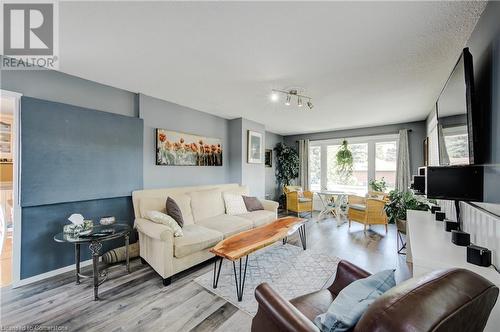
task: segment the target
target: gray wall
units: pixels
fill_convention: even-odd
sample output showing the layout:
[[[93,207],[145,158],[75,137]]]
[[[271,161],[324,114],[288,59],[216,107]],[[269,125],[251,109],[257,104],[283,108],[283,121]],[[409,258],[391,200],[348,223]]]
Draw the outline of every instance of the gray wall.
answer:
[[[242,166],[244,162],[242,155],[243,151],[243,143],[242,128],[243,118],[236,118],[228,121],[228,135],[230,138],[228,143],[229,149],[229,165],[230,165],[228,174],[230,183],[242,183]]]
[[[77,106],[129,116],[137,116],[138,111],[136,94],[131,92],[115,88],[55,71],[45,70],[28,71],[16,70],[3,70],[1,74],[1,89],[21,93],[26,96],[52,101],[64,103]]]
[[[248,131],[250,130],[261,133],[264,141],[265,141],[265,127],[264,125],[250,120],[242,119],[242,139],[243,143],[242,152],[242,184],[249,186],[250,195],[265,198],[265,169],[264,162],[257,164],[248,163],[247,153],[248,135]],[[265,148],[265,142],[263,142],[264,146]]]
[[[144,188],[155,188],[184,186],[229,183],[229,177],[228,120],[176,104],[140,94],[139,99],[139,115],[144,121]],[[223,155],[223,166],[205,166],[201,167],[185,166],[156,166],[155,161],[155,147],[154,128],[160,128],[222,139]]]
[[[416,121],[418,122],[413,122],[390,125],[353,129],[334,131],[297,135],[285,136],[284,139],[285,143],[290,146],[297,146],[297,141],[301,139],[318,140],[335,139],[355,137],[389,134],[394,134],[398,133],[400,129],[411,129],[412,131],[409,136],[410,161],[412,174],[417,174],[418,167],[423,166],[423,141],[426,136],[426,121]]]
[[[265,167],[265,193],[266,197],[268,197],[273,200],[278,200],[279,190],[276,180],[275,172],[276,162],[274,148],[278,142],[283,142],[283,136],[266,131],[265,136],[265,149],[269,149],[273,150],[272,155],[273,157],[272,163],[272,167]]]
[[[261,198],[265,198],[265,181],[263,181],[265,174],[264,163],[258,164],[252,164],[248,163],[247,153],[248,135],[248,130],[259,132],[263,134],[264,145],[265,147],[265,126],[259,123],[242,118],[229,120],[230,145],[230,167],[229,176],[230,182],[240,183],[249,187],[249,191],[250,195],[256,196]]]

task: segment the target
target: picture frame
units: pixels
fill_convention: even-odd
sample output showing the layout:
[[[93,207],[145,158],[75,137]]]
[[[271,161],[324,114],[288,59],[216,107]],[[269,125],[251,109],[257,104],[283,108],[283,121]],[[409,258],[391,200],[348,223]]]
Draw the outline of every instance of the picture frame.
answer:
[[[265,152],[265,166],[267,167],[272,168],[272,149],[266,149]]]
[[[259,132],[248,130],[247,139],[247,162],[253,164],[258,164],[263,163],[264,159],[263,152],[263,134]]]
[[[212,138],[159,128],[155,128],[155,135],[156,165],[161,166],[223,166],[223,151],[222,140],[218,138]]]

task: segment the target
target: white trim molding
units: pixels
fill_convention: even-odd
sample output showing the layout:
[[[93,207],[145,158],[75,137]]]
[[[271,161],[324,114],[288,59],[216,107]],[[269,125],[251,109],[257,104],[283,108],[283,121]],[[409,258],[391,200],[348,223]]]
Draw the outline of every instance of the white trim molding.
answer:
[[[56,276],[63,273],[69,272],[75,270],[76,272],[75,264],[73,264],[65,267],[54,270],[27,278],[23,279],[17,281],[12,284],[12,288],[15,288],[23,286],[52,277]],[[92,265],[92,259],[80,262],[80,268]]]

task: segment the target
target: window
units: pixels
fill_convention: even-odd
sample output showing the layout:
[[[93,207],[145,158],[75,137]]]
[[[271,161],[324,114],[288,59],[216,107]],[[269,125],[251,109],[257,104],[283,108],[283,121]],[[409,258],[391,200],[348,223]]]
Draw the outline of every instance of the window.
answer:
[[[376,142],[375,145],[375,179],[379,180],[383,178],[386,182],[388,191],[395,189],[397,162],[396,164],[397,152],[397,146],[396,141],[391,141],[389,142]]]
[[[443,131],[446,148],[448,154],[450,165],[456,165],[467,164],[469,163],[468,138],[467,126],[458,126],[454,127],[443,128]]]
[[[388,190],[392,190],[395,186],[396,170],[397,142],[397,135],[384,135],[379,136],[356,138],[347,138],[348,143],[353,156],[353,171],[352,175],[347,177],[338,172],[337,168],[336,155],[341,145],[342,140],[335,140],[317,141],[311,142],[309,158],[310,182],[310,188],[314,191],[324,190],[333,191],[340,191],[358,194],[359,195],[365,195],[368,190],[368,184],[371,179],[381,179],[383,176],[387,183]]]
[[[353,154],[353,172],[351,176],[347,177],[342,175],[337,168],[336,155],[341,145],[327,145],[327,151],[328,156],[327,161],[327,184],[326,189],[330,191],[347,191],[362,194],[366,193],[366,190],[368,182],[368,144],[364,143],[358,144],[348,144]]]

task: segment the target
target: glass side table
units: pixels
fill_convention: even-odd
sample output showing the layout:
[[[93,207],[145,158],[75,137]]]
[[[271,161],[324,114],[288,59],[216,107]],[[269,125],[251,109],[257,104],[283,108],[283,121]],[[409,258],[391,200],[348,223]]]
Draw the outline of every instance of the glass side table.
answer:
[[[73,243],[75,246],[76,283],[76,284],[80,284],[80,278],[90,278],[91,276],[84,275],[80,273],[80,245],[88,243],[92,255],[94,296],[94,301],[98,301],[98,287],[108,278],[106,273],[99,274],[99,262],[100,252],[103,242],[122,237],[125,239],[126,255],[126,268],[128,273],[130,273],[129,256],[129,240],[131,228],[128,224],[122,223],[116,223],[118,224],[106,225],[107,226],[101,225],[94,226],[91,233],[87,235],[76,236],[70,235],[72,234],[59,233],[54,236],[54,241],[59,242]]]

